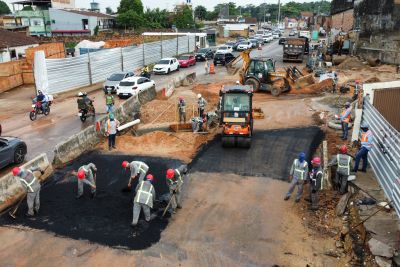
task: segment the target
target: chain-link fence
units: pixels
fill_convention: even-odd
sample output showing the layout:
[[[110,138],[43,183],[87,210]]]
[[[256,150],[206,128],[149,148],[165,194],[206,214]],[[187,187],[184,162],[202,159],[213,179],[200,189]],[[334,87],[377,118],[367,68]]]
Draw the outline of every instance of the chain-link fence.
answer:
[[[113,73],[123,71],[133,71],[146,65],[156,63],[162,58],[169,57],[173,57],[181,54],[193,52],[195,49],[195,35],[188,35],[155,42],[145,43],[138,46],[125,47],[121,48],[105,49],[71,58],[55,59],[46,59],[46,66],[49,86],[47,92],[51,94],[58,93],[85,86],[88,86],[103,81]]]

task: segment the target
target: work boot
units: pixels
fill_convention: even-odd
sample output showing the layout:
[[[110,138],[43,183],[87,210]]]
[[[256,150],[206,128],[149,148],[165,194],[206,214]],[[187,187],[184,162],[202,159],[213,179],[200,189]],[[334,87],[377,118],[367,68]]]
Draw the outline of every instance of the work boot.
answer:
[[[76,195],[75,199],[79,199],[84,195]]]
[[[37,216],[39,214],[39,210],[37,209],[35,209],[34,212]]]
[[[26,213],[27,218],[28,217],[33,217],[34,215],[33,211],[31,214],[29,211]]]
[[[131,223],[131,227],[134,228],[138,225],[137,224]]]
[[[116,149],[116,146],[112,146],[112,148]]]
[[[91,199],[94,199],[96,196],[96,192],[92,192],[91,195]]]
[[[182,209],[182,207],[179,203],[177,206],[177,209]]]
[[[304,200],[308,202],[311,202],[311,198],[305,198]]]
[[[289,200],[290,196],[285,196],[284,199],[285,201]]]
[[[295,199],[296,204],[297,203],[300,202],[300,199]]]
[[[110,146],[108,150],[111,151],[112,149]]]

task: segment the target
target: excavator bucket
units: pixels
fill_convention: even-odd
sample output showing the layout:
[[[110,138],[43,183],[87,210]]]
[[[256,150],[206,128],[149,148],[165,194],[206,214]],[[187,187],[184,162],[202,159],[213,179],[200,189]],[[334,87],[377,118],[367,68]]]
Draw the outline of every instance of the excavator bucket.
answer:
[[[306,75],[299,78],[295,81],[295,85],[298,89],[299,88],[305,87],[310,85],[315,84],[315,82],[314,78],[312,74],[308,74],[310,75]]]
[[[226,68],[229,75],[234,75],[239,72],[238,71],[242,70],[242,71],[246,69],[250,61],[250,52],[249,50],[245,50],[238,56],[233,60],[227,64],[226,63]],[[242,61],[244,62],[241,64],[237,64]]]

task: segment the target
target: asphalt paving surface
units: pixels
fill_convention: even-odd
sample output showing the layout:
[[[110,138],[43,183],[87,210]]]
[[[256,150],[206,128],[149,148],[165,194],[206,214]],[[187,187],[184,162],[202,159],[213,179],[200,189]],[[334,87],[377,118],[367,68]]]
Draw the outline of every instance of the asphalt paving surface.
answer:
[[[55,172],[42,187],[41,194],[41,206],[39,215],[32,218],[24,216],[27,210],[26,201],[23,201],[17,214],[17,220],[12,220],[9,216],[5,215],[0,218],[0,225],[19,225],[37,229],[43,229],[56,235],[82,240],[87,240],[92,243],[97,243],[108,246],[135,250],[144,249],[159,241],[161,232],[165,229],[168,224],[169,212],[163,219],[161,217],[167,202],[168,189],[165,178],[167,168],[175,168],[181,165],[180,161],[171,159],[147,157],[137,157],[121,155],[105,155],[92,152],[80,157],[71,164]],[[154,185],[157,199],[152,212],[158,215],[147,224],[142,211],[137,228],[131,227],[134,190],[130,192],[126,190],[130,174],[130,170],[124,170],[121,166],[123,160],[138,160],[146,162],[149,166],[149,173],[153,174],[155,178]],[[97,166],[97,195],[94,200],[90,198],[90,188],[84,184],[84,196],[79,199],[75,199],[77,191],[77,177],[67,174],[73,170],[77,170],[80,166],[92,162]],[[136,187],[137,181],[132,184],[132,189]]]

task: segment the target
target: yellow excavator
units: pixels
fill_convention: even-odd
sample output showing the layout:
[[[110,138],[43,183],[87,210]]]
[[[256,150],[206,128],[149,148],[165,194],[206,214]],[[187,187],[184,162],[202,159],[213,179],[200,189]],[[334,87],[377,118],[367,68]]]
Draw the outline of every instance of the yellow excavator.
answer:
[[[240,81],[241,84],[253,86],[254,91],[265,91],[269,92],[274,96],[278,96],[282,93],[288,91],[293,88],[299,89],[316,83],[311,73],[310,74],[304,75],[297,67],[291,66],[279,71],[275,69],[275,61],[271,58],[264,57],[250,58],[250,50],[245,50],[236,58],[226,65],[227,70],[230,75],[234,75],[239,71]]]

